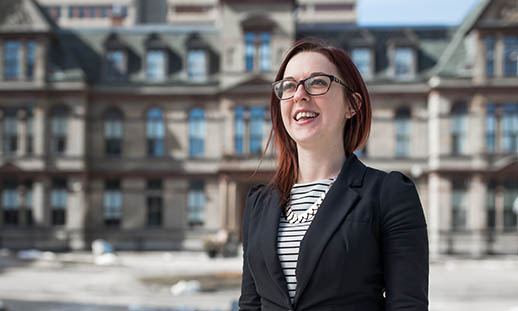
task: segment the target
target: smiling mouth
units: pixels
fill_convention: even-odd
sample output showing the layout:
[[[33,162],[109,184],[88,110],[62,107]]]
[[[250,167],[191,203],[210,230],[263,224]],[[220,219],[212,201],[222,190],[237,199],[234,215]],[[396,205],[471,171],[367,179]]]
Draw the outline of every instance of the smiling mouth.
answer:
[[[315,118],[320,114],[313,112],[299,112],[294,116],[294,120],[297,121],[301,121],[309,119]]]

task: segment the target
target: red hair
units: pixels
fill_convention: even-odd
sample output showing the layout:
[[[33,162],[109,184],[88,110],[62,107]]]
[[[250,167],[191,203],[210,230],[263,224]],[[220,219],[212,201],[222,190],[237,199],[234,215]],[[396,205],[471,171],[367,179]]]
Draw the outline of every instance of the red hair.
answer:
[[[344,50],[330,46],[319,40],[308,38],[297,41],[288,52],[277,73],[275,81],[282,80],[288,62],[296,55],[302,52],[316,52],[325,56],[337,69],[341,78],[349,88],[361,96],[361,105],[359,105],[351,92],[345,91],[345,97],[355,112],[354,116],[348,119],[344,127],[344,135],[343,144],[346,158],[365,144],[369,136],[372,114],[370,99],[366,86],[358,70],[348,55]],[[295,141],[289,135],[284,126],[281,114],[280,101],[275,95],[272,90],[270,102],[270,108],[272,127],[264,153],[263,159],[273,136],[275,149],[277,149],[277,166],[274,176],[269,184],[280,191],[282,204],[288,201],[291,187],[296,183],[298,172],[298,155]]]

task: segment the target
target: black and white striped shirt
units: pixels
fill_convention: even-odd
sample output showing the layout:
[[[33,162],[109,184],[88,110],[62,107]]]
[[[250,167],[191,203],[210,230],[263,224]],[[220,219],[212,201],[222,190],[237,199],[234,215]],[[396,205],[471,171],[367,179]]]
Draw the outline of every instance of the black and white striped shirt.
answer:
[[[295,270],[296,270],[300,244],[314,217],[315,213],[311,213],[313,205],[317,200],[325,195],[336,178],[331,178],[303,184],[295,184],[292,188],[290,196],[290,205],[287,213],[281,213],[281,217],[278,231],[277,248],[280,264],[285,276],[288,288],[290,299],[292,304],[295,296],[297,282]],[[291,217],[285,218],[294,212],[298,219]]]

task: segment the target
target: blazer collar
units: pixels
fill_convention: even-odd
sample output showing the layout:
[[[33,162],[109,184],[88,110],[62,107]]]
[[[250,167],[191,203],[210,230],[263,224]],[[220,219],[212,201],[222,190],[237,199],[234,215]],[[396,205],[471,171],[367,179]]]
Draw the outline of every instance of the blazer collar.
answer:
[[[336,229],[340,225],[360,196],[353,188],[362,185],[366,166],[352,153],[345,161],[339,174],[323,201],[300,245],[296,272],[297,278],[296,295],[294,301],[295,307],[315,269],[321,254],[327,243]],[[280,193],[274,189],[266,199],[261,218],[261,224],[264,229],[264,238],[261,244],[262,251],[268,271],[289,305],[290,303],[285,277],[282,271],[277,251],[277,239],[279,223],[282,207],[280,203]]]

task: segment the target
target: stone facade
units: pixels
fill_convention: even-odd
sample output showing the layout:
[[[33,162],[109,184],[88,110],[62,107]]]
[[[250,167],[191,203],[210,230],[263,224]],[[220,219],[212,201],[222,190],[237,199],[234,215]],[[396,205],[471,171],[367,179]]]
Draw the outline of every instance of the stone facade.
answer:
[[[318,36],[347,50],[367,82],[373,106],[373,122],[368,144],[356,153],[368,165],[388,171],[400,170],[416,182],[428,223],[431,254],[457,253],[475,256],[518,252],[518,185],[518,68],[517,9],[513,1],[483,0],[458,27],[362,27],[354,25],[354,1],[344,1],[119,1],[116,5],[125,6],[123,22],[102,20],[104,2],[91,0],[88,9],[63,9],[67,1],[53,0],[5,2],[0,19],[0,205],[0,248],[86,249],[95,238],[107,239],[118,249],[201,249],[203,236],[225,229],[238,238],[246,194],[251,185],[267,182],[273,173],[275,151],[271,147],[258,167],[272,127],[268,107],[273,77],[287,49],[299,37]],[[324,8],[349,9],[352,17],[312,19],[317,13],[326,14]],[[152,10],[162,6],[168,8],[160,14]]]

